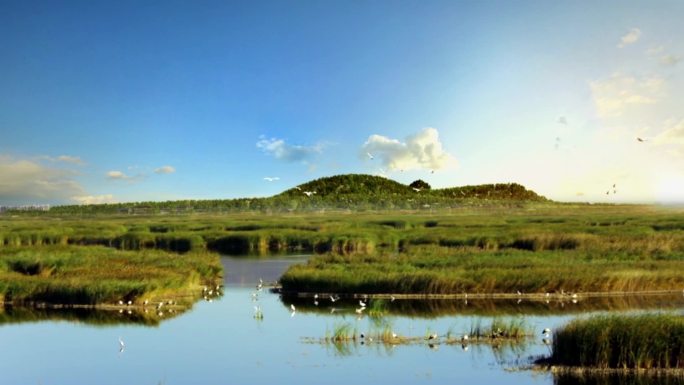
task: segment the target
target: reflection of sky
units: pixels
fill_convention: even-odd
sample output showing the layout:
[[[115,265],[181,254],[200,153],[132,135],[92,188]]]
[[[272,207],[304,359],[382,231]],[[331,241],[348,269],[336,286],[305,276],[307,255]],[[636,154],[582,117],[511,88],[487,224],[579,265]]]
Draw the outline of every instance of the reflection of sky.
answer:
[[[397,384],[472,382],[477,383],[552,383],[550,375],[527,372],[508,373],[503,367],[515,365],[514,360],[548,352],[536,337],[527,349],[519,353],[508,351],[497,357],[488,345],[473,346],[465,353],[459,345],[451,346],[443,345],[431,351],[426,344],[390,347],[377,344],[348,346],[347,354],[342,354],[331,345],[303,342],[304,337],[320,338],[340,323],[351,323],[361,332],[373,332],[375,325],[369,317],[357,320],[352,305],[343,306],[333,315],[326,313],[298,312],[292,317],[286,305],[275,295],[262,290],[258,302],[263,309],[264,319],[258,322],[253,317],[252,287],[234,287],[228,286],[224,297],[211,303],[200,302],[188,313],[164,322],[158,327],[127,326],[95,327],[81,324],[54,321],[0,326],[0,370],[3,384],[236,384],[254,383],[343,384],[375,382]],[[428,330],[444,335],[450,328],[455,335],[464,332],[479,319],[487,326],[492,318],[452,315],[431,319],[392,316],[386,319],[397,334],[408,336],[423,336]],[[546,327],[557,327],[575,316],[559,317],[530,316],[525,318],[536,332]],[[126,348],[122,355],[118,353],[118,336],[124,339]],[[260,268],[269,262],[259,259]],[[329,301],[321,301],[321,306],[330,306]]]

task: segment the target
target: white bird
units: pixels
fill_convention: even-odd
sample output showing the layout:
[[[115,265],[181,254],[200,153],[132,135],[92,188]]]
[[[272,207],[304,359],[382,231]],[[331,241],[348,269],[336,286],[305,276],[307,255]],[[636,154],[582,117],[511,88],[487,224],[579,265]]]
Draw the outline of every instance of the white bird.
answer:
[[[374,157],[371,153],[367,152],[367,156],[371,159],[369,160],[373,160],[374,158]]]
[[[120,349],[119,351],[120,353],[124,351],[125,347],[124,341],[123,341],[121,337],[120,336],[118,342],[119,340]]]
[[[144,300],[143,304],[144,306],[148,305],[149,301],[150,300],[145,299],[147,300]]]
[[[419,188],[413,187],[412,189],[416,192],[420,192],[422,190]]]
[[[436,333],[432,333],[434,334],[430,334],[428,337],[428,340],[433,340],[438,338],[438,335]]]
[[[123,305],[125,303],[121,300],[119,300],[118,303],[119,305]]]
[[[127,302],[128,307],[129,306],[132,305],[132,301],[130,300],[128,301]]]
[[[366,306],[366,302],[365,304],[362,300],[359,300],[359,305],[363,308],[367,307]]]
[[[339,299],[337,298],[332,295],[330,295],[330,299],[332,303],[334,303]]]
[[[314,193],[315,194],[317,193],[314,191],[305,191],[303,192],[306,196],[307,194],[307,197],[311,197]]]
[[[547,335],[551,332],[550,328],[544,328],[542,333],[543,335]]]
[[[291,304],[290,307],[292,312],[294,313],[296,310],[295,306],[293,305],[295,304]]]
[[[392,334],[392,338],[396,338],[395,339],[399,336],[397,334],[393,332]]]
[[[394,302],[396,298],[392,295],[390,298],[391,302]]]
[[[468,334],[464,334],[461,339],[461,342],[466,343],[468,342],[469,338]]]
[[[314,305],[317,306],[319,305],[317,304],[319,304],[317,300],[314,300]]]
[[[264,177],[263,180],[270,182],[277,181],[281,178],[277,177]]]

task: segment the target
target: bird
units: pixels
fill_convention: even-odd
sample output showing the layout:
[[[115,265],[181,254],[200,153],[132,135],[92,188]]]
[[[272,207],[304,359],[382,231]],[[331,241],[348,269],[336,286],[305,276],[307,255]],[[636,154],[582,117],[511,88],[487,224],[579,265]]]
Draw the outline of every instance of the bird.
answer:
[[[339,299],[337,298],[332,295],[330,295],[330,299],[332,303],[334,303]]]
[[[119,351],[120,353],[124,351],[125,347],[124,341],[123,341],[121,337],[119,337],[119,340],[118,338],[120,348]]]
[[[374,157],[371,153],[367,152],[367,155],[371,161],[372,159],[373,161]]]
[[[363,308],[367,307],[366,306],[366,302],[365,304],[362,300],[359,300],[359,305]]]
[[[306,196],[307,194],[307,197],[310,197],[317,192],[313,191],[305,191],[303,192]]]
[[[314,305],[317,306],[319,305],[317,304],[319,304],[317,300],[314,300]]]
[[[638,142],[644,142],[648,140],[638,137],[636,138]]]
[[[394,298],[396,297],[392,295],[390,298],[391,302],[394,302],[396,298]]]
[[[293,305],[295,304],[291,304],[290,307],[291,311],[294,313],[296,310],[295,306]]]
[[[463,343],[467,343],[469,339],[469,338],[468,334],[464,334],[461,338],[461,342]]]
[[[132,305],[132,301],[130,300],[128,300],[127,303],[128,306]]]
[[[547,335],[551,332],[550,328],[544,328],[542,332],[543,335]]]
[[[270,182],[277,181],[281,178],[277,177],[264,177],[263,180]]]
[[[428,340],[433,340],[438,338],[438,335],[436,333],[432,333],[434,334],[430,334],[428,337]]]
[[[143,304],[144,306],[148,305],[149,301],[150,300],[145,299],[147,300],[144,300]]]
[[[365,309],[365,307],[360,307],[362,308],[358,308],[355,310],[357,314],[362,314],[362,313]]]
[[[518,296],[521,296],[522,294],[522,292],[518,290],[517,293]]]
[[[119,300],[118,303],[119,305],[123,305],[124,304],[123,300]]]
[[[392,338],[396,339],[398,336],[395,332],[392,332]]]
[[[416,192],[420,192],[422,190],[419,188],[413,187],[412,189]]]

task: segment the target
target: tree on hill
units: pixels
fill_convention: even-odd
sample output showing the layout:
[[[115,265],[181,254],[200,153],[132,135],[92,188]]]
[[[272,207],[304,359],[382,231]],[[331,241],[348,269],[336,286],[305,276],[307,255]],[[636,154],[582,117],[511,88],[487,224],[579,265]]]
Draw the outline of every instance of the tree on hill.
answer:
[[[426,182],[421,179],[419,179],[413,182],[408,186],[415,189],[419,189],[424,190],[422,189],[430,190],[431,188],[431,186]]]

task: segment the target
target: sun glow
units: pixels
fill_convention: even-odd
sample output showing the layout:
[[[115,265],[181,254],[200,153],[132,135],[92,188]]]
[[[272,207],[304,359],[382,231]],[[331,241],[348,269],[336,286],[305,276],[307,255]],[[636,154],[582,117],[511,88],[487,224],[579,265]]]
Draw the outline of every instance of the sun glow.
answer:
[[[680,175],[672,175],[667,178],[663,178],[658,185],[656,193],[656,198],[658,202],[665,203],[684,203],[684,176]]]

